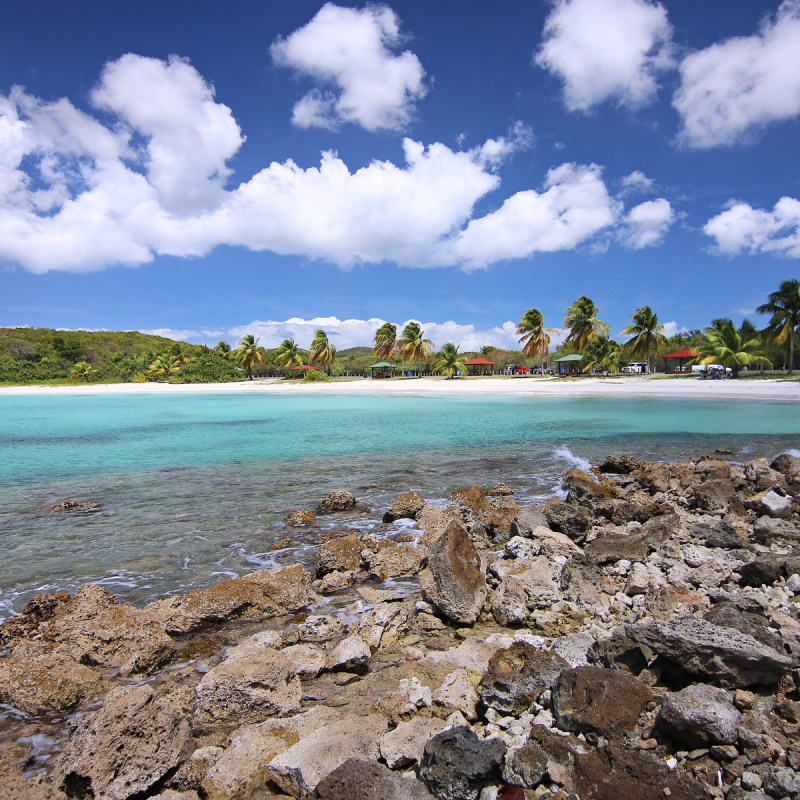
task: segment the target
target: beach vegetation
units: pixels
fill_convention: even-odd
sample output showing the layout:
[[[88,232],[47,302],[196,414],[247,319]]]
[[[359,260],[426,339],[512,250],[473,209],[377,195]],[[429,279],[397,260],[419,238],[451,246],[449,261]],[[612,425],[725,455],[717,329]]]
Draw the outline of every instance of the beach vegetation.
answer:
[[[299,366],[306,363],[306,352],[302,350],[293,338],[284,339],[273,355],[273,360],[275,365],[282,370],[287,370],[294,366]]]
[[[585,357],[584,372],[619,373],[622,366],[627,359],[623,348],[620,344],[606,336],[598,336],[590,340],[583,353]]]
[[[90,382],[96,377],[97,371],[87,361],[79,361],[74,366],[70,375],[71,378],[77,379],[86,382]]]
[[[305,383],[309,383],[326,382],[330,380],[327,374],[319,369],[306,370],[302,380]]]
[[[398,342],[399,351],[404,362],[409,361],[416,363],[416,371],[419,376],[420,373],[420,366],[422,361],[427,359],[434,345],[431,339],[425,338],[423,330],[418,322],[412,321],[405,326]]]
[[[623,330],[623,334],[632,337],[625,345],[633,357],[642,357],[647,365],[647,372],[651,373],[651,365],[650,356],[654,346],[658,348],[666,342],[666,338],[663,333],[664,326],[659,323],[658,315],[648,306],[643,306],[635,311],[631,317],[632,323]]]
[[[386,322],[378,328],[375,335],[373,345],[373,352],[378,361],[391,361],[398,351],[397,334],[397,326],[391,323]]]
[[[567,310],[564,321],[564,328],[569,331],[564,343],[575,353],[582,352],[591,340],[599,336],[607,336],[610,332],[610,325],[598,318],[600,310],[591,299],[585,296],[581,296],[572,303]]]
[[[756,312],[760,314],[769,314],[770,318],[764,333],[770,340],[779,345],[785,345],[788,351],[785,366],[789,375],[793,374],[795,363],[795,338],[800,330],[800,279],[790,279],[782,282],[777,290],[769,295],[767,302],[757,307]]]
[[[232,349],[229,343],[225,341],[219,341],[214,347],[211,352],[215,355],[219,356],[226,359],[230,358],[232,353]]]
[[[148,377],[152,380],[157,380],[165,381],[177,375],[182,370],[183,362],[179,356],[174,356],[167,353],[164,353],[157,356],[149,366],[147,371]]]
[[[240,341],[234,354],[236,360],[240,367],[244,370],[248,380],[252,380],[254,367],[258,364],[264,362],[264,354],[263,350],[258,343],[259,340],[251,334],[246,334]]]
[[[737,378],[742,368],[761,364],[771,366],[769,359],[764,355],[762,340],[758,337],[746,338],[735,327],[732,321],[728,319],[713,320],[712,326],[706,329],[706,343],[700,347],[700,364],[718,364],[731,369],[732,377]]]
[[[320,329],[316,333],[310,347],[309,354],[312,365],[321,367],[324,370],[329,370],[336,357],[336,347],[330,343],[327,335],[324,330]]]
[[[529,358],[540,357],[540,366],[544,369],[544,356],[548,353],[552,335],[557,334],[559,330],[545,327],[542,313],[537,309],[533,308],[526,311],[521,318],[516,330],[520,342],[523,346],[522,351]]]
[[[458,374],[465,375],[467,370],[464,361],[464,356],[459,353],[459,349],[454,343],[445,343],[438,353],[433,366],[433,371],[443,375],[449,380]]]

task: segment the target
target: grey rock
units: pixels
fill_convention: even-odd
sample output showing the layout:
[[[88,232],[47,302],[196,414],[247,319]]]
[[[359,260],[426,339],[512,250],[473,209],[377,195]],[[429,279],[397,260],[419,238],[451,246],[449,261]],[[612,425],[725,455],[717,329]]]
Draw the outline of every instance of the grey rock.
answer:
[[[646,648],[674,667],[693,675],[714,680],[728,688],[745,688],[754,684],[773,685],[791,668],[792,662],[789,657],[766,646],[749,635],[730,628],[715,625],[705,620],[689,618],[670,621],[630,624],[625,626],[625,633],[630,640]]]
[[[443,732],[434,737],[426,744],[420,768],[421,778],[432,794],[439,800],[477,800],[482,788],[500,779],[502,761],[507,747],[498,739],[480,739],[469,727],[461,726]]]
[[[478,695],[473,685],[468,672],[464,669],[457,669],[447,675],[440,687],[432,693],[432,702],[435,709],[440,711],[447,715],[455,711],[462,713],[466,719],[471,721],[476,718],[477,712]]]
[[[784,540],[793,542],[800,540],[800,530],[792,521],[766,516],[761,516],[755,522],[753,528],[754,538],[760,543],[765,544],[769,544],[774,541]]]
[[[591,513],[585,508],[581,506],[568,504],[558,499],[551,499],[544,504],[543,511],[551,528],[566,535],[572,540],[580,544],[585,540],[587,533],[591,526]]]
[[[689,686],[678,692],[666,695],[662,702],[657,719],[657,728],[678,744],[690,749],[705,747],[712,745],[733,745],[737,740],[741,715],[733,704],[733,696],[726,690],[703,684]]]
[[[343,670],[355,672],[367,672],[371,654],[370,648],[359,635],[350,635],[336,645],[327,656],[326,669],[330,671],[338,671]]]
[[[486,592],[485,571],[479,555],[464,527],[452,521],[444,531],[429,542],[428,567],[420,573],[420,585],[424,599],[431,603],[446,618],[468,625],[476,621],[481,610]]]
[[[435,800],[422,784],[412,777],[402,777],[394,773],[381,764],[357,759],[349,759],[326,776],[317,786],[315,797],[319,800]]]
[[[771,489],[761,498],[760,507],[761,512],[771,517],[786,519],[790,517],[794,507],[794,503],[792,497],[779,494]]]
[[[392,730],[384,734],[380,742],[380,749],[382,757],[390,768],[395,769],[406,767],[421,761],[425,744],[435,735],[441,732],[445,727],[446,723],[441,719],[418,716],[406,721],[402,721]]]

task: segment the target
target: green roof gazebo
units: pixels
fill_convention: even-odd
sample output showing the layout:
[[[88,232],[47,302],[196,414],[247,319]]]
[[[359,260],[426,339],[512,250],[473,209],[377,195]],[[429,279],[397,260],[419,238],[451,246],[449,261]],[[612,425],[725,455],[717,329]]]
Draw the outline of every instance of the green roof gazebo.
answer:
[[[555,360],[559,375],[576,375],[581,373],[580,363],[584,360],[582,355],[575,353],[577,354],[571,354]]]
[[[475,358],[464,362],[469,375],[477,375],[492,374],[495,362],[481,358]]]
[[[371,378],[380,378],[391,377],[396,367],[389,362],[384,361],[371,365],[369,368]]]

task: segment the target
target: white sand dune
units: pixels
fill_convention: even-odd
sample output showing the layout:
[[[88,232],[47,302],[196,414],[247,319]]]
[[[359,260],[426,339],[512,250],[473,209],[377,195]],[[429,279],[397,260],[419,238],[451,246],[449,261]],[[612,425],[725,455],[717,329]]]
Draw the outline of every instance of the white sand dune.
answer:
[[[0,396],[19,395],[69,395],[156,394],[190,393],[244,393],[292,395],[418,395],[467,396],[471,395],[514,396],[558,395],[567,396],[620,396],[748,398],[763,400],[800,400],[800,383],[777,380],[702,380],[695,376],[675,379],[641,376],[627,376],[616,378],[589,377],[574,379],[560,379],[549,377],[483,377],[447,380],[441,378],[381,379],[350,379],[314,384],[282,379],[266,379],[249,382],[218,384],[165,384],[157,383],[135,384],[127,383],[61,387],[32,386],[0,387]]]

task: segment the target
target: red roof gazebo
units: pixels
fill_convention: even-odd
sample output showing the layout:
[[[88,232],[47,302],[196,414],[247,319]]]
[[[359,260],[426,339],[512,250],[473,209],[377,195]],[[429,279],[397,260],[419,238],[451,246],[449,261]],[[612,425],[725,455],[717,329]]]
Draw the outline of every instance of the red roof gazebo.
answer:
[[[679,374],[685,372],[684,366],[684,362],[688,360],[692,360],[700,357],[700,353],[687,349],[682,349],[661,356],[665,361],[665,372],[668,374]],[[669,360],[678,360],[678,367],[670,369]]]
[[[307,371],[316,369],[311,365],[297,365],[292,367],[291,366],[291,371],[295,373],[295,377],[299,377]]]
[[[469,375],[486,374],[486,368],[489,368],[488,372],[491,374],[495,365],[495,362],[481,358],[475,358],[464,362]]]

